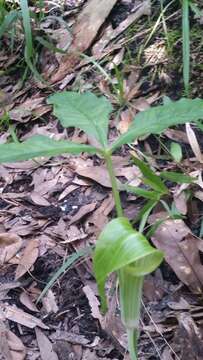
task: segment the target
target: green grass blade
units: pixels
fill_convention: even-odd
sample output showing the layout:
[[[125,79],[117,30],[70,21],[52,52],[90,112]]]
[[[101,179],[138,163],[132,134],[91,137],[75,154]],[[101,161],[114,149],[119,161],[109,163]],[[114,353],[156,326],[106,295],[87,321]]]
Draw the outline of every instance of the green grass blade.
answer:
[[[19,13],[18,11],[14,10],[12,11],[10,11],[5,17],[1,25],[0,26],[0,40],[4,34],[6,33],[13,23],[14,22],[18,19]]]
[[[45,296],[47,292],[54,284],[63,273],[68,270],[71,266],[72,265],[81,258],[87,256],[91,254],[91,248],[89,247],[86,248],[74,253],[71,255],[69,255],[67,259],[63,264],[53,276],[47,284],[41,293],[37,300],[37,303]]]
[[[29,9],[27,0],[20,0],[20,5],[22,13],[23,23],[25,38],[27,55],[31,60],[33,56],[33,45],[32,36],[31,23]]]

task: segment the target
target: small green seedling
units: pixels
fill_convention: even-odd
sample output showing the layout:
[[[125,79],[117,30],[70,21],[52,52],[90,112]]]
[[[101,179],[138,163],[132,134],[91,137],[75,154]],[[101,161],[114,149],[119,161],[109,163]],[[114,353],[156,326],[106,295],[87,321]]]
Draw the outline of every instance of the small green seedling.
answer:
[[[111,105],[105,97],[97,97],[91,93],[64,92],[57,93],[49,97],[48,103],[53,105],[54,113],[64,127],[77,127],[96,140],[97,146],[84,145],[67,141],[57,141],[45,136],[35,136],[21,143],[9,143],[0,145],[0,163],[24,160],[42,156],[55,156],[65,153],[78,154],[82,152],[93,154],[98,154],[105,160],[111,181],[113,194],[117,213],[117,217],[107,224],[97,240],[93,258],[94,271],[100,293],[103,312],[107,310],[107,300],[105,294],[105,283],[109,275],[113,272],[117,272],[119,280],[121,314],[123,322],[126,327],[129,341],[129,349],[131,360],[138,359],[137,345],[143,280],[145,275],[153,271],[162,262],[163,254],[151,246],[144,235],[135,230],[123,213],[118,186],[112,163],[112,153],[124,144],[130,143],[140,136],[148,134],[158,134],[167,128],[174,125],[193,121],[197,122],[203,118],[203,99],[184,99],[174,102],[169,102],[164,105],[151,108],[138,114],[127,132],[119,137],[112,145],[108,143],[108,127],[109,115],[113,110]],[[166,193],[168,191],[163,182],[151,173],[144,163],[134,160],[141,169],[146,183],[155,191],[148,192],[149,198],[156,196],[156,192]],[[168,174],[161,174],[166,178]],[[140,188],[140,192],[145,191]]]

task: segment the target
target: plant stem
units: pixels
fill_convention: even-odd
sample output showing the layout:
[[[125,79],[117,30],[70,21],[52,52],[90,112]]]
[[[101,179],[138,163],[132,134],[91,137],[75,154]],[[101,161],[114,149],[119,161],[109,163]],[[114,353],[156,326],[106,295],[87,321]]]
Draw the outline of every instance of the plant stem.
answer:
[[[128,344],[128,348],[131,360],[138,360],[137,349],[138,334],[138,330],[136,329],[127,329]]]
[[[117,181],[115,175],[113,167],[113,165],[111,157],[111,153],[107,152],[105,152],[104,156],[106,161],[107,167],[107,168],[111,182],[113,195],[116,208],[117,216],[117,217],[121,217],[123,216],[123,212],[122,208],[121,203],[119,192],[117,185]]]
[[[131,360],[138,360],[137,349],[137,345],[139,334],[139,329],[138,331],[139,324],[141,305],[142,292],[144,276],[136,276],[130,273],[128,268],[126,267],[119,270],[120,299],[121,315],[122,321],[125,326],[127,330],[128,342],[128,348],[130,355]]]

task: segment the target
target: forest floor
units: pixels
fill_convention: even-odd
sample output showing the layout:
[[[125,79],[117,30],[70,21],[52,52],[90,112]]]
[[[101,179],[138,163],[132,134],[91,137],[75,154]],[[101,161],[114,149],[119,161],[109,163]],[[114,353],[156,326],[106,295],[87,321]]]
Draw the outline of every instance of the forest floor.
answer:
[[[115,213],[111,187],[105,166],[99,157],[84,154],[76,157],[67,155],[46,159],[39,159],[0,165],[0,359],[17,360],[71,360],[128,359],[125,330],[120,320],[117,290],[111,296],[109,312],[105,316],[101,314],[98,293],[92,269],[91,254],[87,247],[94,244],[102,228]],[[98,95],[104,94],[112,103],[115,110],[110,121],[110,137],[112,141],[121,133],[125,132],[137,113],[162,102],[164,95],[176,100],[184,96],[182,73],[181,9],[179,1],[164,1],[164,17],[160,17],[160,1],[112,0],[103,1],[93,0],[46,1],[41,22],[38,27],[33,23],[33,38],[45,33],[54,41],[55,47],[72,49],[64,55],[41,46],[37,47],[37,68],[45,82],[26,71],[23,59],[24,38],[17,33],[13,48],[10,47],[10,36],[4,36],[0,50],[0,116],[0,143],[6,142],[14,132],[21,141],[35,134],[53,136],[57,139],[69,139],[82,143],[92,142],[84,133],[76,129],[62,129],[46,100],[53,92],[66,90],[79,91],[92,91]],[[153,169],[158,173],[162,170],[172,170],[198,177],[198,182],[191,184],[168,182],[170,192],[166,201],[169,207],[178,210],[179,220],[169,219],[164,205],[160,203],[152,210],[147,227],[156,220],[167,216],[165,234],[161,224],[150,240],[164,251],[166,260],[152,275],[147,276],[144,284],[143,305],[140,325],[139,360],[203,360],[203,244],[201,238],[203,234],[203,182],[201,176],[202,171],[203,131],[191,127],[200,151],[194,152],[194,143],[183,125],[166,131],[159,136],[149,135],[133,144],[125,146],[112,157],[117,177],[131,185],[143,186],[138,169],[130,160],[132,152],[145,155]],[[191,97],[203,97],[203,17],[191,14]],[[121,196],[125,214],[130,220],[134,219],[146,202],[140,197],[122,192]],[[179,144],[182,152],[181,162],[175,161],[170,151],[172,143]],[[38,9],[34,1],[30,1],[30,9],[38,15]],[[81,59],[74,51],[85,52],[89,56]],[[48,289],[39,302],[38,298],[48,283]],[[53,282],[53,277],[60,268],[62,274]],[[114,281],[113,276],[109,281],[108,289]],[[116,96],[115,87],[122,98]],[[5,113],[10,115],[5,122]]]

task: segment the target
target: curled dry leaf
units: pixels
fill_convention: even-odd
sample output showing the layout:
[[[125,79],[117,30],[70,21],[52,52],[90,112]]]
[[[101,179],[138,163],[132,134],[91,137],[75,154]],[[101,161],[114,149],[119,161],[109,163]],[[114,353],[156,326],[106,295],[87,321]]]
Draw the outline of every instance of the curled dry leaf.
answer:
[[[22,276],[30,269],[37,259],[38,258],[39,250],[39,241],[36,239],[29,241],[28,245],[27,246],[24,251],[22,258],[21,258],[16,270],[15,278],[16,280],[20,278]]]
[[[3,264],[7,262],[13,257],[15,256],[20,249],[22,245],[22,238],[14,233],[0,233],[0,264]]]
[[[24,291],[20,294],[20,295],[19,299],[22,304],[30,310],[34,312],[39,312],[39,311],[36,306],[33,302],[32,299],[29,294]]]
[[[40,329],[36,328],[36,330],[35,328],[36,336],[40,352],[41,358],[43,360],[58,360],[58,357],[56,353],[54,352],[52,344],[48,338]],[[68,357],[68,354],[67,355]]]
[[[203,286],[203,266],[200,259],[199,250],[199,240],[191,234],[190,230],[185,224],[182,220],[172,220],[170,219],[161,224],[158,228],[151,240],[158,249],[162,250],[165,254],[165,258],[176,274],[181,281],[190,288],[193,292],[197,293],[201,293]]]

